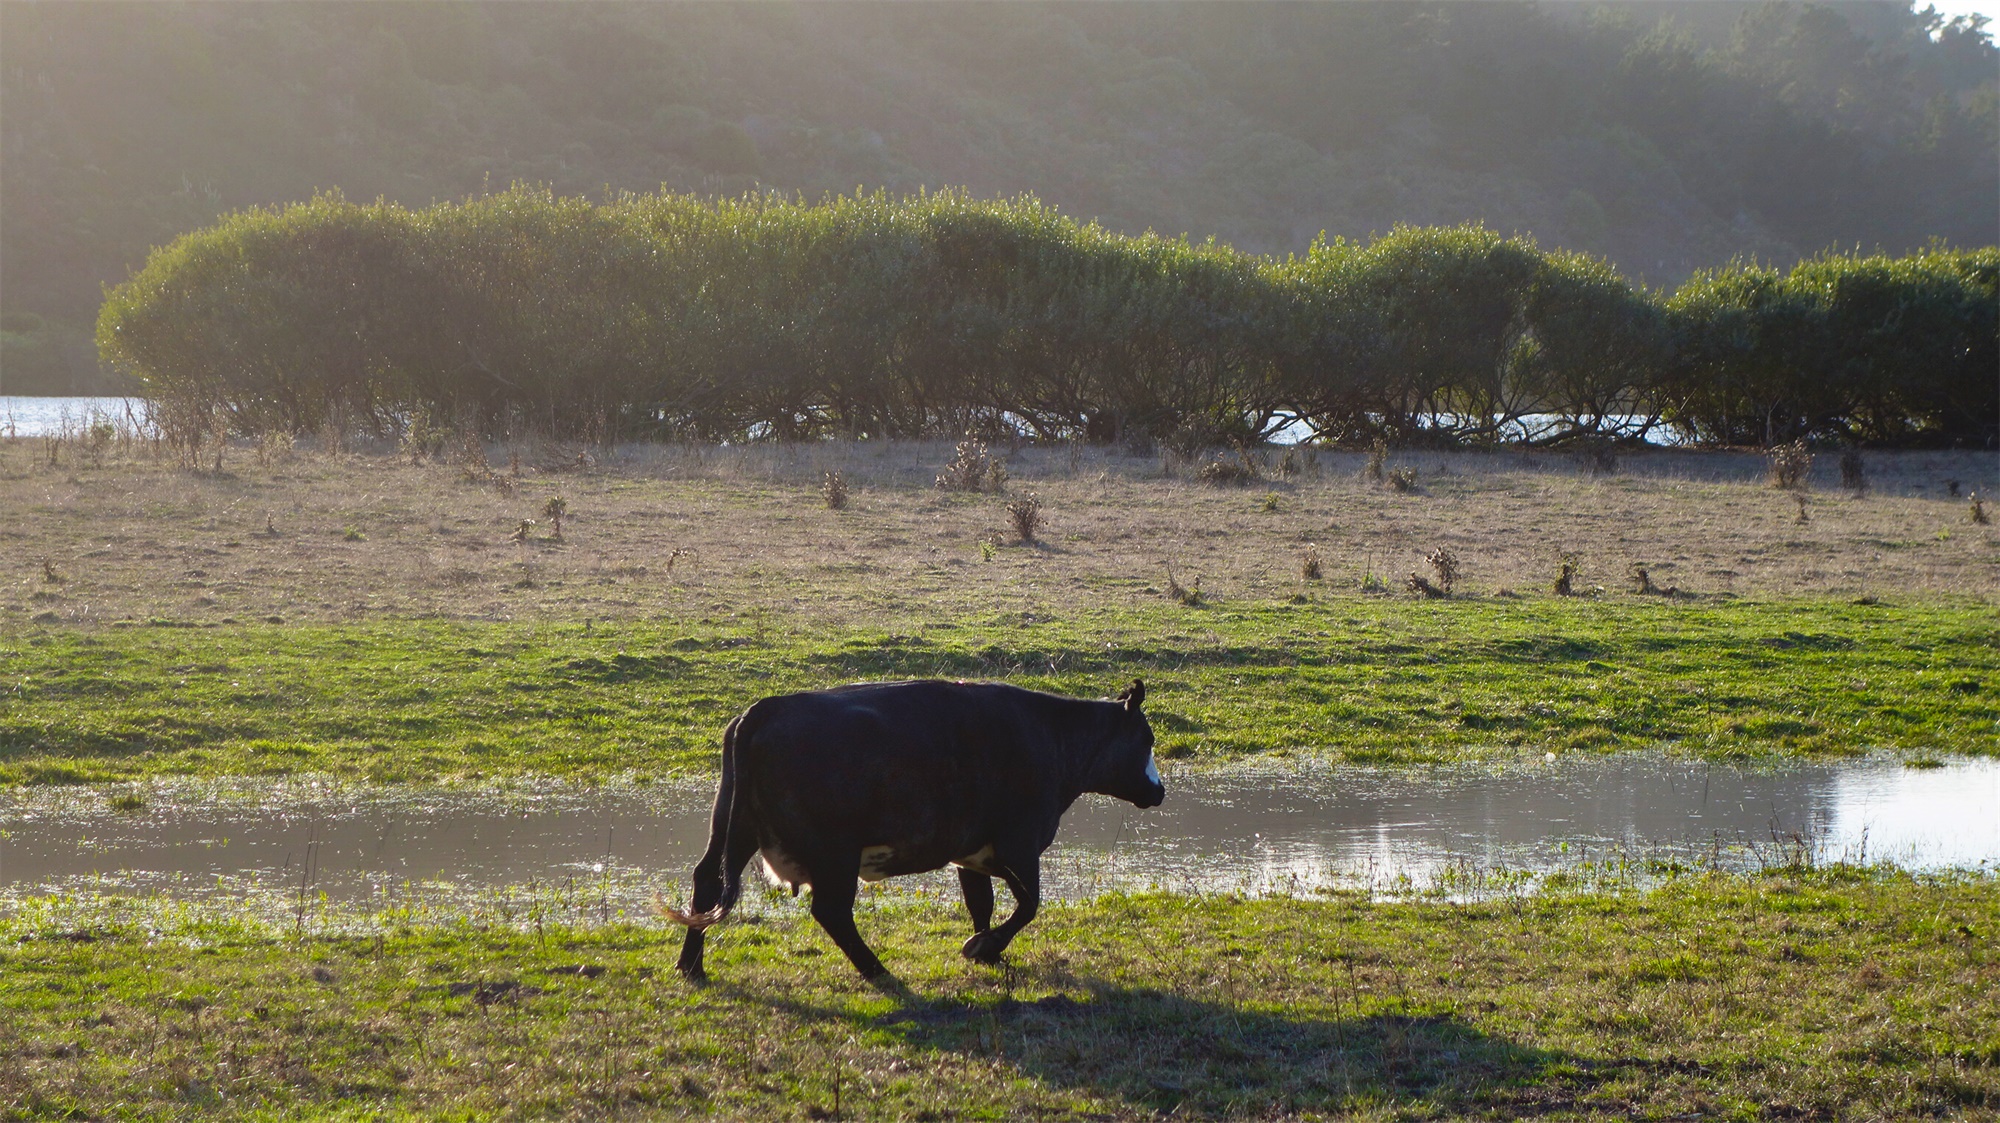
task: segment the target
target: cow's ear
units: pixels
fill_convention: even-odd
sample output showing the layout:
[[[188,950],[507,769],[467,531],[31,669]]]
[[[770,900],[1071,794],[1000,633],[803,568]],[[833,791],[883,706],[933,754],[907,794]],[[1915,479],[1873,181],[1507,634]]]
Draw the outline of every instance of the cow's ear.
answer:
[[[1145,689],[1142,680],[1136,678],[1123,694],[1118,698],[1128,712],[1138,712],[1145,696]]]

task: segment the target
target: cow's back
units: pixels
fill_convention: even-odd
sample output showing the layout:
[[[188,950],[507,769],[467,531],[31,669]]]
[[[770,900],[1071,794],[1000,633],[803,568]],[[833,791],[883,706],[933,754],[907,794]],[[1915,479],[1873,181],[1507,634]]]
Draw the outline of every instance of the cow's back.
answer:
[[[739,739],[739,773],[765,841],[794,854],[829,846],[896,847],[903,856],[897,867],[936,868],[978,848],[995,830],[1027,820],[1045,824],[1048,835],[1075,793],[1066,791],[1056,744],[1065,700],[998,684],[918,681],[870,684],[766,698],[745,713]]]

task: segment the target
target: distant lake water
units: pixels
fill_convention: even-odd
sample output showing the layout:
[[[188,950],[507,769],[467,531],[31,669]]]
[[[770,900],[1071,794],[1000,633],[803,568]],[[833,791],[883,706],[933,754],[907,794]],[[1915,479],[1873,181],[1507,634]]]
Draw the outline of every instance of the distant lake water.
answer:
[[[72,397],[0,396],[0,437],[30,437],[50,435],[81,429],[100,418],[123,424],[129,415],[143,422],[146,418],[145,405],[142,399],[122,397]]]

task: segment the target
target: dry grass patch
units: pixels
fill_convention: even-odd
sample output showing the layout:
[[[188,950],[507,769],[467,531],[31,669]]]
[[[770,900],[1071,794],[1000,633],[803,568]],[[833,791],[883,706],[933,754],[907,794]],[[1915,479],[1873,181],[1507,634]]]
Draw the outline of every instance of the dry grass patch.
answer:
[[[1369,453],[1313,452],[1323,471],[1288,480],[1277,511],[1244,501],[1240,492],[1160,476],[1157,459],[1091,447],[985,449],[987,481],[995,465],[1064,516],[1061,550],[1008,552],[981,566],[981,542],[1013,516],[988,492],[937,490],[937,465],[954,459],[951,442],[880,442],[729,448],[641,445],[601,452],[595,467],[541,470],[534,449],[494,448],[489,462],[520,462],[520,473],[465,478],[461,456],[414,465],[399,451],[306,452],[263,468],[247,453],[220,475],[113,448],[98,466],[71,460],[49,468],[35,440],[0,441],[0,502],[14,516],[0,534],[0,627],[46,611],[78,625],[167,615],[187,619],[346,619],[358,602],[374,614],[482,619],[722,618],[756,610],[783,612],[804,626],[910,622],[1144,600],[1135,571],[1201,572],[1204,601],[1281,600],[1298,592],[1300,542],[1315,544],[1329,590],[1359,591],[1368,573],[1404,574],[1441,546],[1465,562],[1460,595],[1548,587],[1550,540],[1614,573],[1640,562],[1658,582],[1701,595],[2000,598],[2000,541],[1987,523],[1968,523],[1968,491],[1984,499],[2000,482],[1993,457],[1982,453],[1870,454],[1867,494],[1814,506],[1803,526],[1794,503],[1773,504],[1758,453],[1626,451],[1616,476],[1597,476],[1570,457],[1506,453],[1404,454],[1426,489],[1401,495],[1364,478]],[[492,551],[543,542],[548,501],[560,496],[569,510],[589,512],[589,550],[625,564],[616,571],[549,549],[533,586],[496,564]],[[830,472],[870,496],[865,509],[828,510],[821,488]],[[43,560],[64,578],[62,604],[44,610],[29,599],[50,584]],[[196,568],[214,605],[192,605],[173,595]],[[486,575],[447,586],[433,576],[455,569]],[[544,525],[519,532],[526,512]]]

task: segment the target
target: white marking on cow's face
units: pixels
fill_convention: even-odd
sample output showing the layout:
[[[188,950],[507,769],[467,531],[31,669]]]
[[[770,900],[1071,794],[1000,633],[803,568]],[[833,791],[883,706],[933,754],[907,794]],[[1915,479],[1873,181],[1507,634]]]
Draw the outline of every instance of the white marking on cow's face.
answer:
[[[1161,785],[1162,783],[1160,775],[1157,770],[1154,759],[1150,751],[1145,769],[1145,775],[1147,779],[1156,785]]]
[[[883,880],[889,875],[886,871],[890,862],[894,856],[894,849],[889,846],[872,846],[863,848],[861,852],[859,874],[862,880],[871,882]]]
[[[774,848],[765,848],[760,851],[762,869],[767,881],[778,887],[794,891],[811,883],[806,869],[788,855]]]
[[[997,868],[994,863],[994,847],[989,843],[976,852],[953,860],[952,865],[992,876],[998,876]]]

